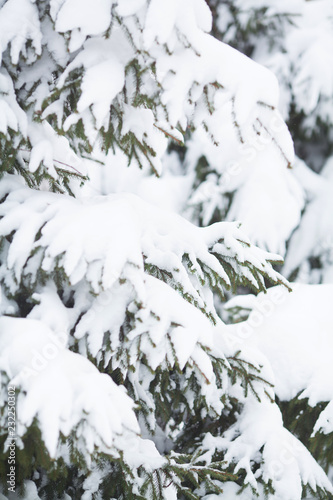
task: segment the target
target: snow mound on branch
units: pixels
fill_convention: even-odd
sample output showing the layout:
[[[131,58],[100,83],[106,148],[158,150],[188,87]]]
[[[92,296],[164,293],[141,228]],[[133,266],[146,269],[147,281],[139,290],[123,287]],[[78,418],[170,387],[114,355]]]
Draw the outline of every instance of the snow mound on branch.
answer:
[[[188,144],[186,162],[194,173],[194,169],[198,167],[203,157],[208,161],[210,173],[195,189],[188,203],[188,212],[196,218],[198,213],[203,224],[207,224],[218,215],[224,220],[241,220],[245,231],[255,243],[274,252],[284,255],[286,243],[292,232],[299,223],[305,200],[304,192],[292,170],[286,168],[286,164],[293,162],[293,144],[286,126],[279,113],[263,106],[260,112],[261,116],[255,122],[252,128],[246,131],[246,140],[241,144],[236,130],[225,116],[220,125],[220,134],[225,138],[216,148],[202,131],[196,130]],[[227,103],[223,108],[226,114]]]
[[[8,134],[8,129],[12,129],[16,132],[20,131],[25,136],[27,132],[27,125],[28,123],[26,115],[17,102],[12,80],[7,72],[4,68],[0,68],[0,96],[1,94],[0,103],[0,132],[7,136]]]
[[[214,437],[208,433],[203,441],[203,447],[206,451],[208,460],[217,451],[226,450],[225,458],[227,462],[236,464],[235,472],[244,471],[246,475],[244,483],[250,485],[239,495],[237,494],[238,486],[230,484],[226,489],[223,487],[225,493],[230,491],[230,500],[253,500],[253,491],[259,494],[264,494],[262,486],[256,481],[260,478],[266,484],[271,481],[274,492],[273,498],[277,500],[289,500],[300,499],[302,495],[303,485],[309,485],[315,492],[319,487],[333,493],[333,488],[325,473],[302,443],[283,427],[281,414],[279,408],[268,400],[259,403],[254,397],[249,397],[237,422],[220,437]],[[253,465],[258,459],[261,453],[262,455],[260,466],[253,473]],[[206,495],[204,500],[218,500],[221,496],[215,495]]]
[[[257,346],[267,358],[273,371],[275,391],[280,400],[290,400],[296,397],[303,398],[308,398],[310,406],[314,406],[321,402],[330,402],[320,415],[314,427],[314,432],[321,430],[325,433],[333,432],[332,406],[333,396],[333,370],[331,360],[331,355],[333,348],[333,330],[331,318],[331,307],[333,300],[333,285],[305,285],[295,284],[291,293],[285,292],[282,287],[272,287],[266,295],[260,293],[251,303],[242,297],[232,299],[232,306],[246,307],[252,309],[247,321],[228,327],[236,339],[245,345],[249,344]]]
[[[36,417],[39,421],[43,439],[51,457],[56,458],[60,433],[67,437],[74,431],[77,439],[76,446],[92,453],[95,447],[104,452],[118,456],[117,447],[118,436],[128,432],[139,434],[139,429],[133,409],[133,403],[122,388],[118,387],[109,376],[100,373],[93,364],[81,356],[65,349],[66,339],[54,333],[41,322],[35,320],[1,317],[0,322],[1,335],[0,340],[0,368],[7,373],[11,384],[18,387],[17,412],[19,416],[17,431],[18,436],[22,437]]]
[[[51,0],[49,10],[38,9],[37,4],[26,0],[8,0],[0,10],[0,55],[10,58],[15,66],[22,55],[22,66],[15,77],[15,103],[27,100],[31,112],[24,113],[19,122],[6,104],[7,96],[0,101],[1,114],[0,129],[6,136],[8,130],[20,131],[23,137],[27,137],[23,125],[24,120],[30,124],[41,116],[43,122],[47,117],[55,133],[71,131],[70,147],[77,151],[77,145],[93,148],[101,135],[106,150],[116,144],[126,153],[130,161],[135,159],[140,166],[150,166],[158,175],[162,169],[161,158],[167,147],[167,136],[182,142],[186,128],[192,125],[198,128],[203,126],[210,140],[222,143],[221,124],[227,122],[241,143],[251,142],[254,128],[260,126],[270,130],[269,117],[275,117],[279,95],[277,79],[271,72],[207,33],[211,28],[212,16],[205,0],[180,0],[169,3],[167,10],[161,0],[145,1],[98,0],[92,5],[88,0]],[[73,162],[64,160],[62,155],[54,157],[53,141],[37,144],[33,132],[28,137],[33,148],[31,153],[19,156],[33,174],[40,168],[59,181],[55,160],[69,164]],[[292,144],[285,128],[270,145],[271,150],[283,151],[280,161],[292,163]],[[167,116],[167,126],[161,128],[158,124],[165,122]],[[73,84],[77,92],[69,94]],[[72,106],[66,106],[69,98]]]
[[[7,253],[7,267],[14,272],[15,279],[19,282],[22,276],[29,276],[29,280],[37,279],[35,265],[40,257],[43,271],[50,275],[56,267],[61,267],[72,285],[86,279],[95,293],[110,287],[119,279],[128,279],[144,300],[142,281],[144,268],[154,275],[159,268],[171,278],[183,295],[188,294],[200,309],[205,306],[203,285],[208,280],[223,293],[223,287],[230,287],[235,279],[249,283],[258,289],[265,289],[264,277],[287,285],[283,277],[273,270],[271,262],[282,261],[278,255],[270,254],[252,245],[236,224],[218,223],[206,228],[198,228],[176,214],[152,207],[135,196],[127,194],[117,194],[81,200],[45,192],[36,192],[24,187],[10,175],[1,184],[1,196],[8,194],[0,209],[0,230],[3,235],[15,232]]]
[[[291,239],[284,267],[284,273],[289,276],[292,271],[300,267],[302,272],[303,266],[310,257],[320,257],[323,269],[318,272],[322,275],[322,281],[325,283],[332,283],[333,279],[333,221],[331,216],[333,209],[333,159],[331,156],[326,163],[320,175],[311,172],[311,175],[303,168],[300,174],[301,180],[307,183],[307,190],[310,201],[306,207],[305,211],[299,226],[294,233]]]
[[[59,167],[63,170],[84,174],[82,162],[70,147],[69,142],[64,136],[59,136],[46,121],[41,124],[31,123],[28,128],[28,135],[32,148],[29,156],[29,170],[34,173],[43,162],[49,174],[54,178],[58,177],[56,168]],[[75,167],[75,166],[80,167],[80,172]]]
[[[37,6],[32,2],[28,0],[9,0],[0,8],[0,62],[2,58],[2,54],[10,43],[10,51],[11,61],[15,66],[18,62],[20,54],[27,58],[30,63],[36,60],[37,56],[41,54],[41,47],[42,37]],[[29,41],[36,52],[29,51],[26,46]]]
[[[118,142],[125,150],[130,132],[138,142],[135,156],[139,163],[152,166],[157,173],[161,173],[161,157],[166,148],[166,140],[162,133],[181,142],[186,128],[192,124],[199,129],[203,126],[210,139],[216,142],[224,142],[223,123],[235,130],[237,140],[244,144],[252,141],[253,129],[260,128],[271,131],[271,122],[275,119],[279,96],[277,79],[271,72],[227,45],[220,42],[205,32],[211,29],[212,16],[206,3],[202,0],[168,2],[168,8],[159,0],[148,2],[113,2],[109,0],[98,0],[97,13],[105,9],[105,15],[98,17],[99,21],[96,26],[96,14],[89,16],[90,7],[85,1],[79,16],[68,16],[67,12],[73,11],[78,0],[66,0],[61,3],[51,2],[51,15],[58,31],[69,31],[69,49],[76,54],[68,63],[58,81],[56,94],[50,105],[43,111],[43,118],[53,114],[62,115],[67,83],[73,71],[81,74],[77,79],[81,92],[77,104],[63,122],[65,132],[82,121],[84,132],[92,146],[96,142],[99,131],[105,134],[109,127],[120,137]],[[282,152],[280,161],[289,164],[293,161],[293,147],[287,127],[274,131],[275,141],[271,141],[268,149]],[[115,4],[112,29],[105,38],[104,33],[111,20],[111,4]],[[137,104],[138,88],[144,89],[145,105]],[[143,152],[142,146],[151,148],[154,153],[150,156]],[[140,79],[137,78],[134,60],[140,68]],[[164,123],[167,115],[167,126],[160,128],[159,123]]]
[[[55,17],[54,12],[58,6],[59,9],[56,16],[56,31],[63,32],[71,31],[78,28],[82,33],[83,39],[84,40],[86,36],[100,34],[106,31],[109,27],[111,20],[111,8],[113,3],[116,3],[112,0],[96,0],[92,3],[87,1],[77,0],[67,0],[63,2],[54,1],[51,0],[50,6],[53,17]]]

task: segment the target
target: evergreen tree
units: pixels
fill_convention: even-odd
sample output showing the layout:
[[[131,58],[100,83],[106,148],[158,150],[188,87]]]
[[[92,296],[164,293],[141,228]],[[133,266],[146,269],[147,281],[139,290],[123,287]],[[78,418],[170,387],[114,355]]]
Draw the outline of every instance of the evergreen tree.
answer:
[[[275,401],[272,369],[259,348],[244,343],[218,316],[213,299],[242,284],[264,292],[268,282],[289,290],[289,283],[271,266],[282,259],[252,244],[236,223],[222,222],[199,228],[179,215],[147,202],[143,193],[152,176],[161,175],[163,162],[170,169],[172,155],[163,156],[172,139],[178,146],[200,134],[214,143],[225,144],[232,157],[234,147],[246,153],[264,144],[265,167],[286,176],[293,157],[292,140],[277,108],[278,92],[276,79],[269,71],[206,33],[211,29],[212,16],[204,0],[164,2],[157,0],[63,0],[9,0],[0,2],[1,84],[0,276],[1,280],[0,356],[1,391],[1,494],[8,499],[9,459],[15,437],[15,496],[26,499],[81,499],[154,500],[238,498],[300,499],[307,487],[328,498],[333,489],[325,473],[301,443],[283,426],[281,413]],[[280,474],[286,447],[297,452],[287,474]],[[15,429],[10,431],[8,408],[13,408],[13,391],[16,411]],[[125,193],[130,178],[139,185]],[[161,176],[165,187],[169,178]]]
[[[333,261],[332,198],[332,132],[333,86],[331,57],[333,44],[332,31],[333,15],[331,2],[298,0],[290,2],[270,2],[209,0],[214,15],[213,34],[274,71],[279,80],[281,95],[279,107],[291,131],[297,156],[292,170],[284,178],[269,171],[269,175],[263,175],[260,155],[253,155],[250,167],[242,155],[229,166],[220,154],[217,158],[207,141],[205,158],[200,157],[200,139],[196,136],[194,153],[188,152],[191,167],[200,177],[199,183],[194,176],[191,209],[200,224],[226,217],[230,219],[243,219],[251,238],[272,250],[279,250],[286,259],[282,272],[291,279],[301,283],[326,283],[325,287],[294,287],[294,293],[283,299],[281,305],[264,297],[242,296],[231,300],[222,312],[233,322],[246,321],[235,327],[249,333],[252,342],[257,342],[270,361],[273,368],[276,382],[275,388],[285,424],[309,449],[331,477],[333,471],[331,412],[332,399],[330,363],[325,354],[332,351],[330,308]],[[272,182],[280,188],[274,197],[271,187]]]

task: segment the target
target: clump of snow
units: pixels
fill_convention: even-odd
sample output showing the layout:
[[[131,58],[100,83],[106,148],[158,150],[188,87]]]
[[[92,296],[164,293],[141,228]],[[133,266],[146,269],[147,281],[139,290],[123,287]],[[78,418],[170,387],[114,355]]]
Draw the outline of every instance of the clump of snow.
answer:
[[[219,223],[206,228],[198,228],[179,216],[151,206],[133,195],[127,194],[118,194],[81,200],[45,192],[35,192],[32,198],[30,188],[25,188],[8,176],[0,187],[2,196],[10,192],[0,211],[3,217],[0,223],[2,234],[16,233],[8,250],[7,263],[17,280],[28,271],[31,275],[31,266],[37,257],[31,258],[31,248],[42,251],[42,269],[50,274],[56,266],[61,266],[72,285],[86,279],[94,292],[108,288],[119,279],[128,277],[139,293],[144,264],[162,269],[172,277],[184,293],[190,294],[201,308],[205,304],[202,286],[206,279],[205,273],[215,274],[214,282],[217,287],[219,278],[228,287],[231,283],[222,261],[233,267],[240,280],[249,280],[257,289],[264,286],[263,275],[276,282],[286,282],[283,278],[273,270],[270,262],[281,260],[278,255],[270,254],[252,245],[235,224]],[[197,278],[193,283],[188,276],[189,266]],[[21,241],[30,242],[23,251]],[[183,260],[187,255],[191,262],[188,266]]]
[[[40,29],[40,24],[37,6],[32,2],[28,0],[9,0],[1,7],[0,14],[0,62],[2,59],[2,54],[10,43],[10,53],[12,64],[17,65],[21,52],[23,57],[27,57],[30,63],[36,60],[36,57],[41,54],[41,49],[42,35]],[[36,53],[34,54],[27,50],[27,45],[30,42]]]
[[[276,405],[267,400],[260,403],[253,397],[249,397],[237,422],[220,437],[214,437],[208,433],[204,439],[202,446],[209,458],[216,451],[226,450],[225,458],[227,462],[236,463],[235,473],[243,469],[246,474],[244,482],[250,486],[243,494],[245,499],[249,500],[253,498],[252,488],[257,494],[261,492],[261,488],[256,481],[260,478],[265,483],[271,482],[275,491],[274,496],[277,500],[288,500],[301,498],[303,484],[308,484],[315,490],[317,486],[331,492],[333,488],[325,473],[313,458],[306,448],[288,431],[283,427],[281,413]],[[257,461],[262,452],[262,462],[253,474],[253,464]],[[220,498],[213,495],[205,497],[210,500]],[[236,493],[235,488],[230,486],[232,493]]]
[[[295,284],[291,293],[285,291],[280,287],[272,287],[265,295],[261,293],[250,304],[251,312],[247,321],[233,325],[227,327],[236,340],[245,345],[255,345],[267,357],[274,374],[274,385],[277,396],[282,400],[290,400],[296,397],[308,399],[310,405],[314,406],[320,402],[330,402],[321,414],[314,428],[314,432],[322,429],[324,433],[333,432],[333,422],[330,415],[333,397],[331,352],[333,348],[333,335],[330,309],[333,299],[333,285],[305,285]],[[232,300],[231,306],[244,305],[244,300],[240,297]],[[244,306],[250,307],[247,299]]]
[[[1,336],[0,340],[1,350],[0,368],[7,373],[11,384],[18,388],[17,411],[19,418],[17,425],[17,435],[22,437],[36,416],[38,420],[44,442],[51,457],[56,458],[60,432],[67,437],[74,431],[79,442],[83,440],[86,451],[91,454],[95,446],[102,451],[117,456],[117,436],[128,430],[139,434],[139,429],[133,409],[133,402],[125,393],[123,389],[117,386],[108,375],[100,374],[94,365],[85,358],[66,349],[64,340],[57,336],[41,322],[35,320],[4,317],[0,319]]]
[[[93,4],[90,2],[78,0],[67,0],[61,3],[57,1],[51,0],[50,5],[52,16],[56,24],[56,30],[60,32],[67,32],[78,28],[84,36],[101,34],[108,29],[111,21],[111,8],[113,3],[116,3],[112,0],[95,0]]]
[[[291,239],[284,267],[284,272],[287,276],[293,271],[302,266],[309,257],[320,257],[323,269],[320,271],[323,283],[332,283],[333,269],[333,224],[331,215],[333,207],[332,205],[333,179],[332,171],[333,161],[332,157],[327,160],[320,176],[312,172],[311,178],[308,182],[308,189],[310,201],[306,207],[305,212],[299,226],[294,233]],[[302,178],[306,175],[303,167]]]

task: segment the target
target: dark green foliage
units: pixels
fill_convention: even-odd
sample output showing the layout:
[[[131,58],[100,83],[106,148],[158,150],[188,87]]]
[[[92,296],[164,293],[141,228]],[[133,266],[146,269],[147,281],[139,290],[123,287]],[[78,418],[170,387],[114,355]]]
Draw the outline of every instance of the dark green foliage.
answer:
[[[277,401],[282,412],[285,426],[306,446],[317,461],[319,462],[326,472],[328,472],[333,462],[333,433],[327,434],[320,432],[314,433],[313,429],[320,414],[327,406],[327,402],[318,403],[315,407],[310,406],[307,398],[301,399],[297,396],[289,401]]]

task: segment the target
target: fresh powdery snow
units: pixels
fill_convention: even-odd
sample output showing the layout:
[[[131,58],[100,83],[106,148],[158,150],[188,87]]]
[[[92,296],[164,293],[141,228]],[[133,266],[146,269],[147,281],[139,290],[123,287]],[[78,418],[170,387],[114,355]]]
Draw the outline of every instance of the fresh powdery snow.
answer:
[[[267,358],[274,373],[274,385],[277,396],[282,400],[289,400],[296,397],[303,398],[308,398],[310,406],[314,406],[320,402],[329,402],[328,406],[323,410],[314,426],[314,433],[320,430],[326,434],[333,431],[332,407],[333,395],[332,379],[333,375],[331,357],[333,346],[333,333],[330,308],[333,300],[333,285],[307,285],[295,284],[291,293],[280,287],[271,288],[267,294],[260,293],[255,300],[252,295],[250,302],[246,296],[240,296],[231,300],[228,304],[229,309],[237,306],[251,311],[246,321],[228,327],[233,336],[242,343],[257,346]]]
[[[8,265],[18,280],[24,268],[30,273],[30,266],[37,257],[37,252],[30,261],[31,247],[22,248],[22,240],[29,241],[34,249],[43,251],[42,269],[49,274],[60,264],[73,286],[85,277],[95,292],[111,287],[125,271],[134,278],[135,269],[142,272],[144,261],[146,265],[162,269],[174,275],[185,291],[200,303],[202,299],[199,290],[204,268],[221,277],[227,288],[232,284],[221,259],[260,290],[263,283],[263,275],[267,275],[273,280],[286,283],[285,279],[272,269],[270,262],[279,261],[281,257],[266,252],[252,245],[235,223],[218,223],[206,228],[198,228],[179,216],[157,208],[152,210],[149,204],[130,194],[116,194],[91,198],[79,201],[72,198],[41,191],[34,194],[13,176],[8,175],[0,187],[0,194],[7,197],[0,209],[0,213],[3,217],[0,223],[1,234],[16,232],[8,251]],[[192,284],[183,261],[184,254],[188,256],[192,272],[198,276],[197,284]],[[103,227],[108,227],[108,231],[103,231]],[[253,268],[260,272],[252,273]]]
[[[3,317],[0,321],[1,333],[1,369],[6,372],[12,384],[18,387],[23,394],[18,396],[17,411],[20,416],[16,432],[20,438],[30,425],[34,417],[38,417],[44,441],[51,456],[56,458],[59,432],[67,436],[74,427],[79,437],[84,440],[87,448],[92,452],[95,446],[102,447],[107,452],[118,434],[122,432],[123,426],[137,434],[139,430],[133,410],[133,403],[121,388],[117,387],[108,376],[99,373],[95,366],[81,356],[66,349],[67,339],[56,335],[42,323],[35,320],[31,320]],[[81,420],[83,410],[88,416],[86,423]],[[101,436],[95,433],[98,429],[102,432]],[[44,389],[52,387],[52,391]],[[45,395],[41,400],[40,394]]]
[[[330,0],[268,2],[251,0],[214,3],[213,14],[205,0],[0,0],[0,149],[1,153],[0,208],[0,377],[1,475],[11,449],[7,413],[15,392],[16,417],[15,428],[17,487],[14,500],[121,500],[133,499],[174,500],[188,498],[195,500],[301,500],[308,492],[316,498],[328,498],[333,492],[324,461],[314,455],[284,425],[283,405],[297,401],[318,412],[307,436],[330,441],[333,432],[332,329],[330,310],[333,301],[332,268],[332,157],[319,174],[295,157],[292,138],[284,120],[292,104],[299,113],[308,113],[304,127],[333,124],[333,109],[329,104],[333,89],[331,17],[333,13]],[[251,11],[260,12],[267,24],[258,36],[258,45],[248,38],[256,62],[226,43],[251,28]],[[278,18],[285,37],[281,45],[260,41]],[[282,266],[285,274],[317,285],[290,284],[273,266]],[[0,500],[9,499],[6,481],[0,477]],[[223,43],[208,33],[224,31]],[[314,256],[321,265],[310,270]],[[239,16],[239,23],[229,22],[233,15]],[[292,22],[284,22],[286,9]]]
[[[230,2],[218,2],[214,8],[216,29],[221,39],[251,54],[251,58],[273,71],[280,83],[280,95],[278,108],[294,129],[296,144],[303,159],[308,157],[317,172],[322,168],[326,155],[332,154],[330,132],[333,121],[332,90],[333,81],[332,62],[332,2],[328,0],[309,2],[304,0],[280,1],[234,0]],[[273,251],[285,254],[287,242],[299,224],[307,200],[303,188],[303,183],[293,170],[282,172],[269,146],[270,137],[266,130],[254,135],[254,140],[239,145],[233,138],[234,129],[226,130],[228,121],[224,120],[220,130],[224,137],[218,148],[218,153],[204,134],[197,131],[189,142],[187,152],[187,163],[191,169],[197,166],[201,157],[205,157],[209,165],[203,182],[193,183],[195,188],[190,200],[188,213],[205,225],[210,222],[218,215],[233,220],[241,220],[252,241]],[[312,219],[304,230],[302,239],[296,238],[295,243],[288,252],[292,261],[309,257],[304,255],[316,236],[312,234],[316,225]],[[323,276],[325,282],[332,282],[326,242],[321,261],[325,269],[323,273],[315,271],[309,276],[306,264],[303,269],[304,281],[320,282]],[[270,124],[274,132],[273,137],[278,138],[279,123],[273,117]],[[323,208],[320,217],[331,212],[328,208]],[[310,255],[316,257],[318,253],[317,247]],[[260,132],[258,120],[255,126],[256,133]],[[323,207],[329,207],[328,202],[323,202]],[[288,267],[288,272],[296,270]]]
[[[40,31],[40,22],[36,5],[28,0],[10,0],[1,6],[0,23],[0,54],[2,54],[10,43],[10,55],[13,63],[17,64],[21,51],[24,56],[28,56],[28,61],[32,62],[31,57],[33,53],[27,53],[26,48],[26,43],[28,39],[35,51],[35,57],[41,54],[41,49],[42,35]]]
[[[8,195],[1,207],[0,231],[4,234],[13,234],[7,257],[7,263],[0,271],[6,285],[14,293],[21,279],[34,283],[38,261],[49,283],[32,296],[37,303],[27,319],[2,318],[2,369],[20,389],[18,407],[21,417],[18,434],[21,438],[34,417],[38,418],[45,445],[54,458],[61,452],[58,443],[59,433],[67,437],[75,428],[78,450],[85,454],[91,453],[94,447],[117,458],[120,449],[128,466],[152,468],[164,463],[153,443],[155,439],[141,440],[131,398],[106,375],[102,374],[83,356],[88,354],[106,366],[112,358],[113,367],[128,376],[137,399],[153,412],[156,406],[148,393],[153,371],[176,365],[200,380],[200,396],[205,398],[209,415],[219,415],[223,410],[222,395],[228,386],[229,397],[238,398],[243,407],[235,424],[223,436],[203,439],[198,451],[205,460],[216,452],[226,452],[225,460],[246,471],[246,482],[260,492],[259,480],[272,481],[278,498],[298,499],[303,484],[330,489],[330,485],[323,471],[310,455],[283,426],[280,410],[272,402],[275,392],[258,381],[252,385],[261,402],[252,395],[245,397],[240,384],[231,384],[226,375],[222,390],[215,375],[212,356],[231,368],[235,352],[241,350],[241,359],[270,383],[275,383],[277,393],[282,399],[284,390],[293,390],[287,382],[297,384],[297,374],[287,373],[285,382],[276,380],[274,362],[279,360],[276,348],[271,363],[264,343],[260,344],[256,330],[248,343],[236,332],[245,325],[226,326],[215,316],[216,327],[199,309],[213,312],[212,298],[204,284],[208,270],[221,278],[227,287],[231,280],[223,266],[228,263],[255,285],[261,286],[260,272],[281,283],[284,279],[271,269],[269,261],[279,259],[253,246],[234,223],[220,223],[204,228],[195,227],[177,215],[150,206],[133,195],[119,194],[79,200],[41,191],[33,193],[12,175],[1,182],[2,196]],[[56,266],[64,270],[75,301],[75,308],[64,307],[51,280]],[[157,268],[168,275],[193,303],[186,303],[178,292],[156,277]],[[298,446],[296,459],[285,475],[281,469],[281,456]],[[120,341],[128,313],[135,319],[125,341]],[[193,412],[197,401],[189,387],[183,394]],[[67,333],[74,330],[80,354],[68,351],[74,341]],[[146,421],[148,432],[154,432],[156,425],[152,415]],[[52,386],[51,396],[42,400],[36,396]],[[251,464],[261,456],[263,462],[254,474]],[[31,242],[23,253],[20,243],[23,239]],[[322,393],[311,396],[313,404],[323,397]],[[321,374],[315,373],[312,384],[320,383]],[[150,373],[141,361],[141,356],[149,361]],[[189,268],[184,262],[184,255],[189,255]],[[129,448],[138,450],[137,455],[129,454]],[[21,354],[18,358],[12,355],[16,348]],[[144,265],[153,275],[144,274]],[[188,274],[191,269],[195,272],[191,280]],[[89,416],[82,422],[82,411]],[[24,339],[27,348],[19,349]],[[293,313],[289,312],[286,316],[289,322]],[[267,301],[275,289],[267,293]],[[106,330],[110,339],[105,343]]]
[[[333,204],[333,159],[331,156],[324,166],[320,176],[312,172],[311,180],[307,186],[308,196],[310,200],[307,206],[303,217],[299,226],[291,238],[289,251],[284,266],[284,273],[288,276],[291,272],[300,267],[302,272],[306,275],[306,260],[313,256],[322,258],[322,268],[312,275],[315,282],[321,280],[325,283],[332,283],[333,273],[332,256],[333,258],[333,220],[332,216]],[[306,176],[303,173],[302,178]]]
[[[277,406],[267,401],[259,403],[255,398],[249,398],[237,423],[222,437],[215,438],[208,434],[203,443],[204,447],[210,449],[212,454],[217,450],[228,450],[225,456],[226,461],[232,460],[237,462],[236,470],[244,469],[246,473],[245,481],[258,491],[260,499],[265,497],[261,486],[257,487],[257,480],[260,476],[265,480],[270,479],[275,492],[273,498],[277,500],[288,500],[294,498],[302,498],[302,482],[306,482],[315,489],[316,485],[333,491],[329,481],[323,471],[318,465],[304,446],[290,433],[282,425],[281,414]],[[255,473],[252,472],[251,462],[256,461],[259,451],[263,448],[262,452],[264,463]],[[238,500],[239,496],[234,486],[227,483],[225,492],[229,492],[228,500]],[[239,497],[246,500],[253,500],[253,493],[248,490]],[[209,495],[202,498],[206,500],[213,500],[222,499],[224,495]]]

